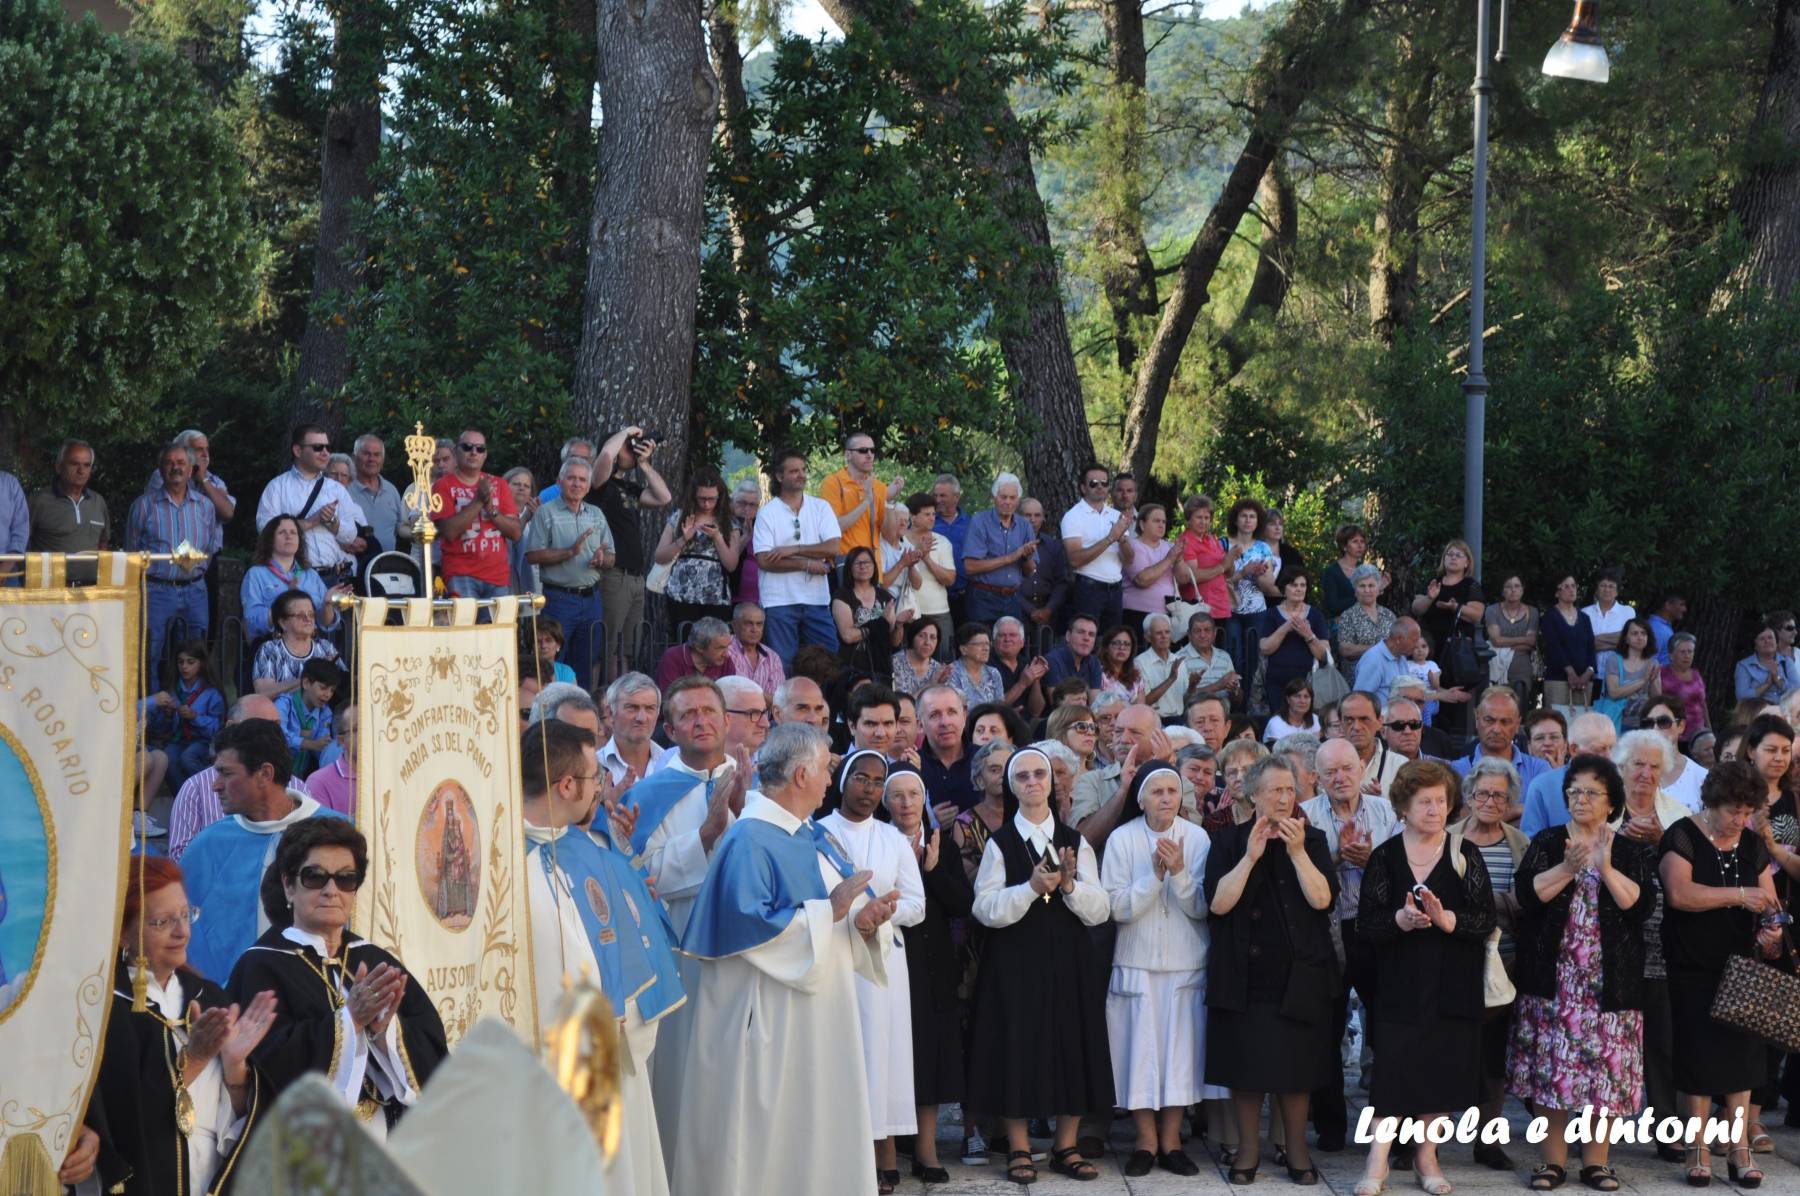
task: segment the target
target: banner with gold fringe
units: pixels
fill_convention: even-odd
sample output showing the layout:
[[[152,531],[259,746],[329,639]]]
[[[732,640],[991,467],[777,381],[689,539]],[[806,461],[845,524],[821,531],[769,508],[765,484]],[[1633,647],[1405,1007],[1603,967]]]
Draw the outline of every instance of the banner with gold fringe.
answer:
[[[59,1193],[56,1173],[78,1132],[97,1073],[119,944],[136,766],[136,704],[142,636],[142,563],[123,554],[108,553],[98,561],[99,585],[67,589],[62,557],[34,554],[25,562],[23,587],[0,587],[0,1192]]]
[[[354,925],[358,932],[397,955],[434,1000],[452,1046],[483,1016],[499,1016],[526,1042],[537,1042],[520,790],[517,690],[517,599],[498,599],[491,612],[494,622],[477,624],[474,602],[456,602],[446,624],[435,621],[427,601],[406,603],[404,625],[388,626],[386,600],[362,600],[357,670],[362,732],[359,737],[357,824],[369,841],[369,874],[359,891]]]

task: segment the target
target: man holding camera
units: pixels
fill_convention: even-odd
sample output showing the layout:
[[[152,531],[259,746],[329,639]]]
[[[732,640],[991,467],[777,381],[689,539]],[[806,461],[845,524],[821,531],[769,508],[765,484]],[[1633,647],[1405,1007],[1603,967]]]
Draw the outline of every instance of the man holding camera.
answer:
[[[616,676],[635,668],[644,613],[645,580],[650,564],[639,517],[640,509],[665,507],[673,499],[666,483],[648,461],[660,438],[635,425],[616,432],[601,448],[593,466],[591,499],[603,511],[614,541],[615,565],[602,573],[599,581],[607,638],[607,676]],[[634,471],[642,475],[641,482],[628,476]]]

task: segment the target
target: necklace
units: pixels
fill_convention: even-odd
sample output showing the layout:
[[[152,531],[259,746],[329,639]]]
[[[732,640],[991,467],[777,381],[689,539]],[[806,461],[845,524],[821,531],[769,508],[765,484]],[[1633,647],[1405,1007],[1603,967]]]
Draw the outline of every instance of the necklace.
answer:
[[[1409,864],[1415,868],[1434,866],[1443,851],[1440,843],[1425,860],[1421,861],[1415,858],[1411,845],[1403,840],[1403,845]]]

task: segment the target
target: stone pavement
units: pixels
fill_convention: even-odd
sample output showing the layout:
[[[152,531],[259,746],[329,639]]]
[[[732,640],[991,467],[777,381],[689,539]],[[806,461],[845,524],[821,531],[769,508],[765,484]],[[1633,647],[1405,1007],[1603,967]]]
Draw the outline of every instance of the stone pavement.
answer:
[[[960,1146],[960,1131],[947,1108],[939,1133],[945,1137],[941,1152],[952,1181],[942,1186],[925,1186],[907,1174],[910,1160],[902,1154],[899,1193],[929,1193],[933,1196],[1016,1196],[1020,1194],[1070,1196],[1230,1196],[1297,1191],[1274,1161],[1267,1142],[1255,1186],[1235,1189],[1225,1181],[1225,1169],[1204,1142],[1190,1141],[1187,1150],[1203,1170],[1195,1177],[1181,1178],[1156,1169],[1147,1177],[1126,1179],[1121,1170],[1133,1147],[1129,1120],[1116,1121],[1108,1157],[1099,1161],[1100,1179],[1084,1183],[1051,1173],[1045,1164],[1039,1164],[1040,1182],[1024,1187],[1006,1181],[1000,1155],[983,1167],[965,1167],[953,1159]],[[1527,1115],[1517,1101],[1508,1100],[1506,1111],[1512,1126],[1512,1142],[1506,1148],[1516,1165],[1513,1173],[1491,1171],[1470,1161],[1470,1147],[1453,1143],[1441,1148],[1447,1178],[1463,1196],[1510,1196],[1527,1191],[1526,1180],[1537,1159],[1534,1148],[1523,1141]],[[1651,1146],[1623,1145],[1614,1147],[1611,1161],[1619,1172],[1621,1196],[1691,1196],[1682,1166],[1658,1160]],[[1800,1195],[1800,1130],[1785,1129],[1779,1111],[1765,1125],[1776,1143],[1775,1154],[1753,1156],[1766,1175],[1760,1191]],[[1349,1196],[1362,1173],[1365,1149],[1352,1143],[1343,1153],[1314,1155],[1322,1177],[1316,1196]],[[1416,1173],[1396,1171],[1386,1189],[1393,1196],[1417,1195]],[[1723,1158],[1715,1158],[1712,1191],[1739,1192],[1727,1179]],[[1562,1195],[1589,1192],[1578,1183],[1578,1167],[1572,1166]],[[1351,1114],[1353,1128],[1362,1102],[1356,1099]]]

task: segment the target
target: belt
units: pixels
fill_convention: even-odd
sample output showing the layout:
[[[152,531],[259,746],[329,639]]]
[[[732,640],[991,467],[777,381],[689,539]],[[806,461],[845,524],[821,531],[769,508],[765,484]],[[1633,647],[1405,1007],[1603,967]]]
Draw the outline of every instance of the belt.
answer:
[[[567,587],[545,582],[542,587],[546,590],[552,590],[580,597],[592,596],[597,589],[597,585],[591,585],[584,587]]]
[[[1074,579],[1075,583],[1106,589],[1122,589],[1122,581],[1103,582],[1085,575],[1077,574]]]
[[[1002,596],[1010,596],[1018,592],[1021,587],[1017,586],[999,586],[979,581],[971,580],[969,584],[978,590]]]
[[[174,587],[188,586],[204,580],[204,574],[197,574],[183,579],[171,579],[159,577],[150,577],[146,579],[151,583]]]

